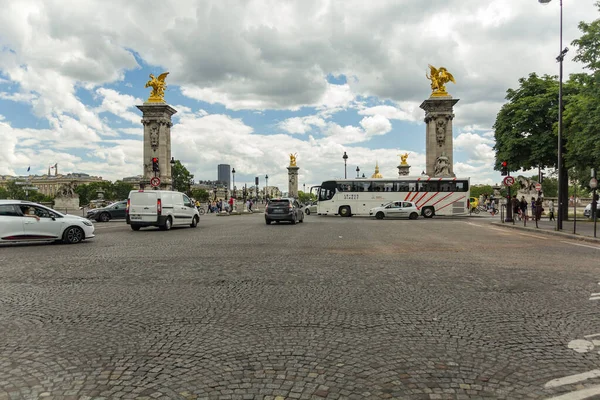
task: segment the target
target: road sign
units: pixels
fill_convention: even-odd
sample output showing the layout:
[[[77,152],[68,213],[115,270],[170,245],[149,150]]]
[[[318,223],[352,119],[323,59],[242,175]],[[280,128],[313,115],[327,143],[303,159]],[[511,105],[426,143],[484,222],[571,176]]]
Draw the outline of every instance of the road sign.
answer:
[[[592,178],[589,183],[590,188],[592,189],[596,189],[598,185],[598,180],[596,178]]]
[[[156,187],[160,185],[160,178],[156,177],[152,177],[150,181],[150,183],[152,187]]]
[[[504,185],[507,186],[511,186],[513,185],[515,181],[514,177],[510,176],[506,176],[503,181]]]
[[[542,190],[542,184],[538,183],[536,183],[535,186],[536,191],[538,191],[538,192]]]

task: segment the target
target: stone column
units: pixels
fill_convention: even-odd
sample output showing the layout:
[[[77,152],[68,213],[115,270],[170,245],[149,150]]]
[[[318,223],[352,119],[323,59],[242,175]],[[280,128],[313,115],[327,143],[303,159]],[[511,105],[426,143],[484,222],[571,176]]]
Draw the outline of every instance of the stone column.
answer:
[[[398,170],[399,177],[407,176],[409,175],[410,165],[405,165],[401,164],[397,166]]]
[[[453,164],[453,136],[452,121],[454,117],[453,111],[453,107],[460,99],[454,99],[450,96],[444,97],[431,97],[423,102],[419,107],[425,110],[426,136],[426,174],[430,176],[443,176],[454,177]],[[438,168],[436,172],[436,165]]]
[[[172,185],[171,172],[171,130],[172,123],[171,118],[177,111],[167,104],[147,103],[143,105],[138,105],[137,108],[142,111],[143,115],[141,121],[144,127],[143,144],[143,182],[146,186],[146,190],[150,188],[150,179],[155,176],[155,172],[152,171],[152,158],[157,157],[159,161],[159,165],[160,171],[156,173],[161,181],[159,189],[164,190],[171,190]]]
[[[298,198],[298,173],[299,167],[295,166],[289,166],[288,168],[287,166],[288,172],[288,183],[289,181],[288,188],[288,195],[289,197]]]

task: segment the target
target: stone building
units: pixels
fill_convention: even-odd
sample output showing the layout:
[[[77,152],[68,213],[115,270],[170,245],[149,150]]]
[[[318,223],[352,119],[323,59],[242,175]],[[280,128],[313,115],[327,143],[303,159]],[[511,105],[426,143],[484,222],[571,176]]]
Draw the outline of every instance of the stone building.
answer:
[[[60,187],[65,184],[73,184],[76,186],[84,184],[88,184],[94,182],[100,182],[104,181],[101,177],[93,176],[83,173],[70,173],[68,174],[57,174],[53,175],[49,174],[40,175],[18,176],[14,176],[6,175],[0,176],[0,187],[5,187],[9,182],[13,181],[26,182],[27,186],[36,187],[38,192],[50,197],[55,197]]]

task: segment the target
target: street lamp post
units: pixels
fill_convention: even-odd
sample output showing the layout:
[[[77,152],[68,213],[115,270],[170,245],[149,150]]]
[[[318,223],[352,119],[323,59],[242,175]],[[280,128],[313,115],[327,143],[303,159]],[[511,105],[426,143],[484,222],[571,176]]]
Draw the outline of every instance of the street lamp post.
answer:
[[[175,158],[173,156],[170,161],[171,169],[171,190],[175,190],[173,174],[173,170],[176,163],[177,162],[173,159]]]
[[[559,63],[559,104],[558,127],[558,138],[557,142],[558,150],[558,160],[557,164],[558,176],[558,199],[556,225],[557,230],[562,230],[563,226],[563,220],[567,210],[565,207],[565,195],[568,191],[568,181],[567,172],[564,167],[562,134],[563,126],[563,98],[562,94],[563,90],[563,63],[565,55],[568,51],[567,47],[563,48],[563,4],[562,0],[559,0],[560,12],[560,54],[556,59]],[[548,4],[553,0],[537,0],[542,4]]]
[[[268,200],[268,194],[267,196],[268,190],[268,174],[266,174],[265,177],[265,202],[269,201]]]
[[[360,169],[357,165],[356,170],[357,176],[355,177],[359,178]]]
[[[233,210],[231,211],[235,211],[236,207],[236,200],[237,200],[236,196],[235,177],[235,168],[232,168],[233,185],[232,189],[233,205]]]
[[[347,152],[344,152],[343,157],[342,157],[344,161],[344,164],[345,174],[344,176],[346,180],[347,178],[347,161],[348,157],[346,153]]]

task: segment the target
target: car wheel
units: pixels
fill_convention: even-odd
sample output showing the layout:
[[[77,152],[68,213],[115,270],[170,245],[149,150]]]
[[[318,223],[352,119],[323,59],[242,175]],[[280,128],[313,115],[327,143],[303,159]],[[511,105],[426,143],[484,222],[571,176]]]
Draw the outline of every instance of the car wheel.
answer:
[[[135,231],[139,231],[141,227],[137,225],[130,225],[132,230]]]
[[[380,220],[384,218],[384,216],[385,216],[383,212],[380,211],[379,213],[378,211],[375,217]]]
[[[79,227],[75,226],[71,226],[66,229],[63,234],[63,242],[69,244],[75,244],[81,242],[85,237],[83,230]]]
[[[306,216],[307,215],[310,215],[310,210],[307,208],[305,211]]]
[[[409,217],[409,219],[414,220],[418,218],[418,213],[414,212],[412,212]]]
[[[110,215],[107,213],[105,212],[101,214],[99,218],[101,222],[108,222],[110,219]]]
[[[172,226],[172,222],[171,217],[168,217],[165,222],[164,225],[161,226],[160,229],[165,230],[170,230]]]
[[[424,209],[423,207],[422,213],[425,218],[432,218],[434,215],[434,211],[433,207],[425,207]]]
[[[295,225],[297,222],[297,218],[295,215],[291,221],[291,224]]]
[[[265,223],[268,225],[270,225],[272,221],[268,219],[265,219]]]
[[[343,217],[350,217],[351,215],[351,210],[349,206],[344,206],[339,208],[338,214]]]
[[[299,222],[302,223],[304,222],[304,214],[303,214]]]
[[[199,220],[198,222],[198,217],[194,216],[191,224],[189,225],[193,228],[196,228],[198,224]]]

